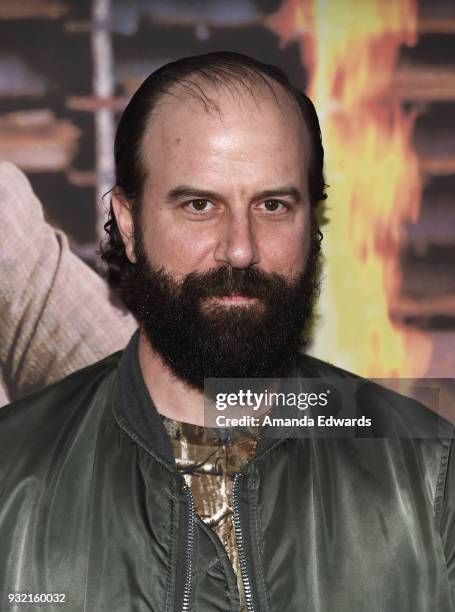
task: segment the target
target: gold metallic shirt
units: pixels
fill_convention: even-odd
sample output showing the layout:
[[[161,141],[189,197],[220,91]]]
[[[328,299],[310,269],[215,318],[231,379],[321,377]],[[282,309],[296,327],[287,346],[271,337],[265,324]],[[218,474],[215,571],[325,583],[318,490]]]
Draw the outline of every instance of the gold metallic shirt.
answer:
[[[235,473],[240,472],[246,463],[254,457],[259,437],[259,427],[241,428],[229,430],[217,430],[172,420],[162,416],[163,422],[172,444],[175,460],[193,494],[197,514],[219,537],[226,550],[236,574],[241,603],[241,610],[246,610],[234,527],[232,503],[232,484]]]

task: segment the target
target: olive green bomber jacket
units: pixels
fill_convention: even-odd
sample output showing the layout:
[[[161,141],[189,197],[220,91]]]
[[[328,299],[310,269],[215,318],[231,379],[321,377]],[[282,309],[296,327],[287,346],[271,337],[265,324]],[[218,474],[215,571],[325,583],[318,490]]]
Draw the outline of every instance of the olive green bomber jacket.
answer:
[[[73,612],[210,612],[239,610],[239,600],[235,576],[221,541],[195,514],[191,494],[174,462],[170,442],[145,386],[137,360],[137,333],[123,354],[118,353],[0,411],[0,610],[65,610]],[[399,410],[413,417],[406,422],[410,436],[321,438],[286,436],[261,440],[255,457],[234,480],[235,523],[248,609],[263,612],[422,612],[455,610],[455,458],[453,448],[453,427],[417,403],[372,385],[361,398],[371,413],[382,414]],[[347,373],[305,355],[297,366],[299,377],[349,377]],[[60,594],[65,602],[28,604],[27,596]],[[428,438],[421,433],[435,427],[440,436]]]

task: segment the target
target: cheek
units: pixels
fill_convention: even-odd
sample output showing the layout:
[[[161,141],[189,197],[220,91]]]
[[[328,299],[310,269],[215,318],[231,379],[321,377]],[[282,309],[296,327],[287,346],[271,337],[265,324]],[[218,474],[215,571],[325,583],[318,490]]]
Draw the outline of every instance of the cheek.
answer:
[[[149,224],[150,229],[144,239],[148,256],[154,266],[163,266],[174,273],[183,275],[202,267],[213,249],[214,240],[211,232],[205,231],[196,223],[188,225],[178,223],[172,218],[158,220],[154,223],[152,232],[152,223]]]
[[[295,227],[276,229],[270,232],[262,233],[259,247],[264,269],[268,271],[275,271],[285,275],[292,275],[303,271],[308,256],[310,240],[310,234],[309,229],[306,225],[303,227]]]

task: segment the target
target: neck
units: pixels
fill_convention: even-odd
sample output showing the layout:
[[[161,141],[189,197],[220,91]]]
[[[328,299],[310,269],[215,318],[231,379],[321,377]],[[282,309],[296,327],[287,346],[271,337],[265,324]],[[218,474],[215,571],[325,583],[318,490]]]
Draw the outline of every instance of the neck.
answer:
[[[171,419],[204,426],[204,396],[202,392],[189,386],[176,376],[164,362],[160,355],[151,347],[143,331],[141,331],[139,341],[139,361],[143,377],[149,393],[159,413]]]

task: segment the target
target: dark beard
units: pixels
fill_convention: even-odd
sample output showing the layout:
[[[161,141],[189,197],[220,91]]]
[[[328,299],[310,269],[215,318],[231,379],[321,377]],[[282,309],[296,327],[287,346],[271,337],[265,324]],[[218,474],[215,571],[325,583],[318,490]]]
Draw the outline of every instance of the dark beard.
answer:
[[[122,283],[122,296],[127,306],[137,319],[151,346],[162,358],[176,376],[191,386],[204,391],[204,378],[261,378],[284,377],[289,371],[297,354],[308,342],[307,336],[319,287],[318,276],[319,242],[314,235],[304,272],[291,283],[279,274],[268,274],[255,268],[239,269],[224,266],[201,273],[193,272],[178,282],[162,269],[153,269],[146,257],[140,232],[136,232],[135,239],[137,261],[132,272]],[[231,294],[258,298],[248,305],[226,305],[205,299],[215,296],[225,296]]]

